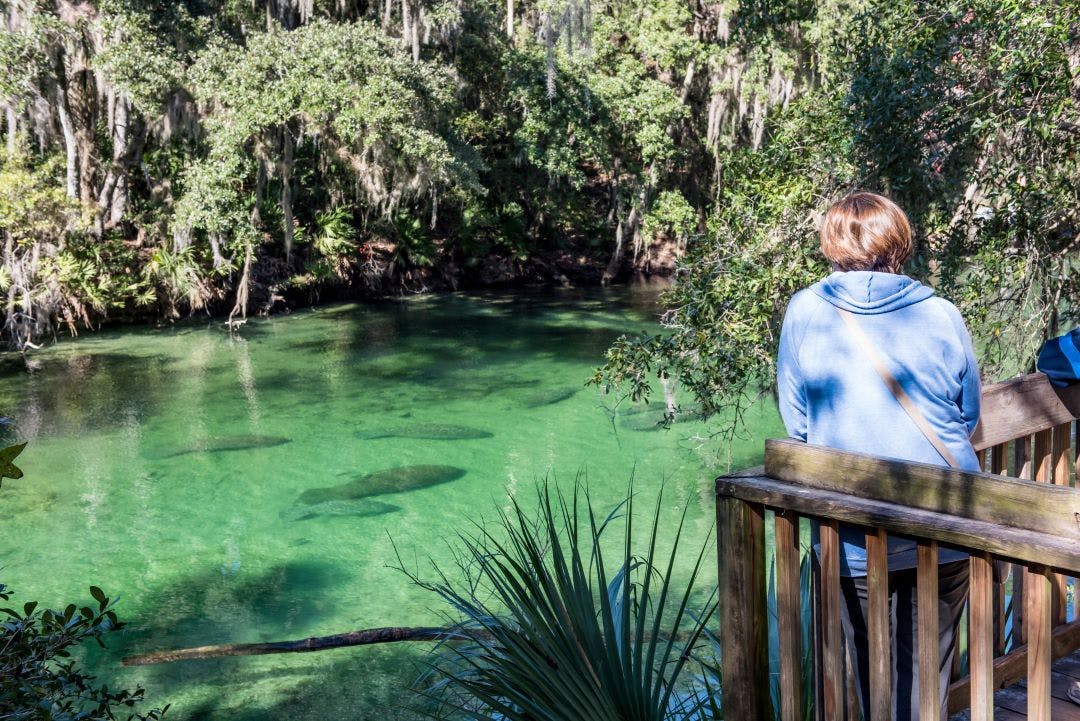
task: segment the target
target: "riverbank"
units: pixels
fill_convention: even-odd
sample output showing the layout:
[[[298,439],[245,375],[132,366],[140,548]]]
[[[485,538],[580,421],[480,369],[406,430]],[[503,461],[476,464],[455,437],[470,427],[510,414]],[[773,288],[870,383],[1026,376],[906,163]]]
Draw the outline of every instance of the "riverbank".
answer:
[[[546,251],[519,258],[505,254],[492,254],[480,262],[467,262],[442,246],[429,264],[403,264],[397,247],[389,241],[373,240],[364,244],[330,276],[317,277],[310,273],[292,273],[281,258],[269,254],[254,261],[246,288],[247,307],[238,308],[233,275],[218,278],[216,285],[200,285],[197,299],[189,298],[185,305],[174,302],[143,307],[130,305],[93,314],[83,313],[81,320],[56,318],[47,334],[35,336],[37,342],[20,346],[10,343],[0,353],[0,365],[36,367],[30,359],[37,351],[57,341],[109,329],[169,326],[186,319],[202,317],[224,323],[229,316],[264,317],[332,303],[349,302],[377,302],[405,296],[454,292],[510,291],[516,289],[565,288],[596,288],[608,284],[603,278],[611,260],[596,248],[582,247]],[[677,261],[684,251],[671,240],[659,239],[637,256],[627,255],[611,280],[613,284],[665,289],[671,286]]]

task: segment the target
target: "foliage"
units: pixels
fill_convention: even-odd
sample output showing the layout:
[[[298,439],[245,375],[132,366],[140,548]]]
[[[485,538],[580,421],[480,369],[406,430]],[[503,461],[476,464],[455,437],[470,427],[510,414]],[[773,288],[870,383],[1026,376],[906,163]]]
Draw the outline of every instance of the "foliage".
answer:
[[[593,381],[636,398],[647,398],[655,378],[674,378],[690,391],[697,406],[707,414],[726,408],[741,409],[749,397],[773,384],[775,352],[783,311],[792,293],[828,272],[817,249],[816,220],[842,194],[861,188],[890,194],[906,209],[916,228],[920,246],[910,271],[960,307],[982,353],[983,374],[991,378],[1029,368],[1040,342],[1079,318],[1080,279],[1077,144],[1080,139],[1080,36],[1076,35],[1077,10],[1069,4],[983,1],[959,3],[867,2],[860,13],[826,14],[828,3],[817,3],[818,14],[797,12],[813,66],[827,69],[798,99],[770,112],[760,147],[736,146],[723,157],[707,237],[692,247],[669,294],[664,336],[619,339]],[[759,15],[747,4],[748,15],[739,32],[748,55],[772,47],[790,19]]]
[[[95,586],[90,586],[90,593],[97,607],[71,604],[62,610],[38,610],[38,602],[26,602],[21,611],[6,607],[0,608],[0,679],[0,718],[13,721],[78,721],[115,720],[118,712],[127,711],[127,719],[153,720],[161,718],[168,708],[151,710],[145,714],[135,712],[133,708],[143,700],[143,689],[110,691],[106,685],[99,685],[70,659],[71,649],[91,639],[103,647],[105,635],[123,627],[113,609],[116,603]],[[0,482],[5,477],[19,480],[24,473],[12,463],[25,447],[24,443],[0,450]],[[0,601],[9,601],[13,593],[0,583]]]
[[[0,486],[4,478],[8,478],[17,480],[23,477],[23,473],[21,469],[14,464],[14,459],[25,449],[26,443],[22,443],[4,448],[0,452]]]
[[[597,380],[640,397],[655,376],[687,386],[707,413],[733,404],[771,383],[776,328],[788,293],[825,271],[814,250],[813,220],[835,198],[856,187],[890,193],[909,211],[922,240],[913,272],[961,306],[992,376],[1023,368],[1041,339],[1074,319],[1078,280],[1077,162],[1080,43],[1076,3],[847,0],[592,0],[515,0],[505,5],[412,0],[403,4],[311,2],[307,0],[90,0],[78,3],[6,2],[0,52],[7,62],[0,86],[8,158],[0,172],[0,231],[19,257],[4,263],[6,337],[22,349],[60,324],[72,331],[116,313],[175,317],[234,299],[237,311],[289,288],[426,288],[435,277],[456,288],[492,258],[545,269],[568,254],[605,267],[604,280],[651,267],[651,243],[667,243],[684,258],[664,338],[621,340]],[[338,208],[345,208],[334,239],[319,230]]]
[[[545,485],[538,493],[540,515],[535,520],[512,498],[510,512],[500,514],[497,532],[480,525],[474,534],[460,536],[462,552],[458,565],[466,580],[452,580],[438,568],[436,582],[422,581],[410,574],[420,585],[436,593],[464,618],[454,627],[464,643],[448,642],[433,662],[432,683],[425,692],[438,703],[438,715],[458,713],[472,719],[564,719],[569,707],[579,719],[682,719],[698,717],[708,700],[693,691],[686,675],[694,648],[712,617],[713,600],[699,616],[691,613],[696,581],[708,544],[699,550],[684,587],[674,579],[675,559],[680,556],[681,521],[674,533],[670,552],[657,549],[662,495],[657,501],[643,554],[637,554],[632,495],[607,516],[598,516],[586,491],[578,486],[569,498]],[[623,524],[621,547],[614,562],[603,553],[617,524]]]
[[[118,718],[118,712],[125,711],[127,719],[160,719],[169,708],[151,710],[144,714],[133,710],[143,699],[143,689],[127,690],[111,690],[105,685],[99,685],[70,659],[71,648],[90,640],[102,645],[104,635],[123,627],[113,609],[115,604],[98,587],[90,586],[90,592],[96,602],[96,607],[71,604],[62,610],[39,610],[36,602],[25,603],[21,611],[11,608],[0,608],[5,618],[0,624],[0,717],[14,721],[32,720],[75,721],[111,720]],[[0,583],[0,600],[7,601],[12,594]]]

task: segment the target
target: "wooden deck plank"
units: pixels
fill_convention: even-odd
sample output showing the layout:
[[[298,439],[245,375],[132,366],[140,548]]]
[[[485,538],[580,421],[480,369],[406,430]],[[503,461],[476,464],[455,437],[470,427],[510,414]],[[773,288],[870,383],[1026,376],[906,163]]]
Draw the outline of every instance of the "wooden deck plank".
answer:
[[[1080,651],[1054,662],[1051,680],[1051,717],[1053,721],[1080,721],[1080,706],[1069,700],[1067,696],[1067,690],[1071,684],[1080,679]],[[997,692],[994,698],[994,713],[993,717],[995,721],[1027,721],[1027,690],[1025,680]],[[950,716],[950,721],[970,721],[970,710]]]

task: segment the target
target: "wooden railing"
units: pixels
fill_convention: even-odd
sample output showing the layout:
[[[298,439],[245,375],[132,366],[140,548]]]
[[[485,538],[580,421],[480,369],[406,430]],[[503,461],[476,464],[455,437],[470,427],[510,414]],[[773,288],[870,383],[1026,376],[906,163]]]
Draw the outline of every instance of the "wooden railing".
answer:
[[[779,710],[782,721],[802,720],[804,689],[811,690],[817,719],[859,719],[845,690],[841,612],[839,523],[865,528],[867,557],[870,721],[891,719],[892,700],[888,598],[887,537],[894,534],[917,542],[917,571],[920,720],[941,720],[937,615],[938,545],[969,551],[968,649],[969,675],[950,685],[948,714],[970,706],[972,721],[993,719],[993,692],[1028,677],[1028,719],[1051,721],[1051,661],[1080,648],[1080,622],[1065,622],[1069,576],[1080,575],[1080,490],[1073,488],[1078,440],[1075,420],[1080,416],[1080,386],[1057,392],[1040,373],[985,388],[982,420],[972,441],[990,473],[970,473],[811,446],[790,440],[767,441],[764,466],[716,479],[724,718],[741,721],[772,719],[769,683],[766,522],[770,510],[775,526],[776,621],[779,639]],[[799,526],[815,521],[819,542],[814,610],[802,608],[800,562],[805,552]],[[802,621],[808,614],[814,616],[810,678],[803,678]],[[1006,645],[1006,583],[1012,575],[1012,644]]]

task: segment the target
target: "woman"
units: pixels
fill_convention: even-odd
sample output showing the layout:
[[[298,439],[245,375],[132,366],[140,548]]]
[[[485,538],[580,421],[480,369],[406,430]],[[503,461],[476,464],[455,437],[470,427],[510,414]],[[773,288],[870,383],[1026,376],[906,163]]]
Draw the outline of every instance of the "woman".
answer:
[[[980,392],[979,375],[968,331],[955,307],[900,271],[914,250],[911,226],[903,211],[886,197],[859,191],[830,207],[820,229],[821,249],[835,272],[792,298],[785,315],[778,358],[778,401],[789,435],[804,442],[899,459],[979,471],[979,465],[969,439],[978,421]],[[916,719],[919,709],[917,634],[916,558],[914,542],[889,538],[889,577],[892,635],[894,719]],[[843,623],[850,656],[854,659],[864,717],[868,717],[868,675],[865,530],[841,526],[841,584],[844,596]],[[939,555],[941,654],[941,700],[944,705],[959,618],[966,594],[967,566],[964,553],[943,549]],[[918,409],[909,414],[888,385],[890,374]],[[874,366],[883,365],[884,375]]]

